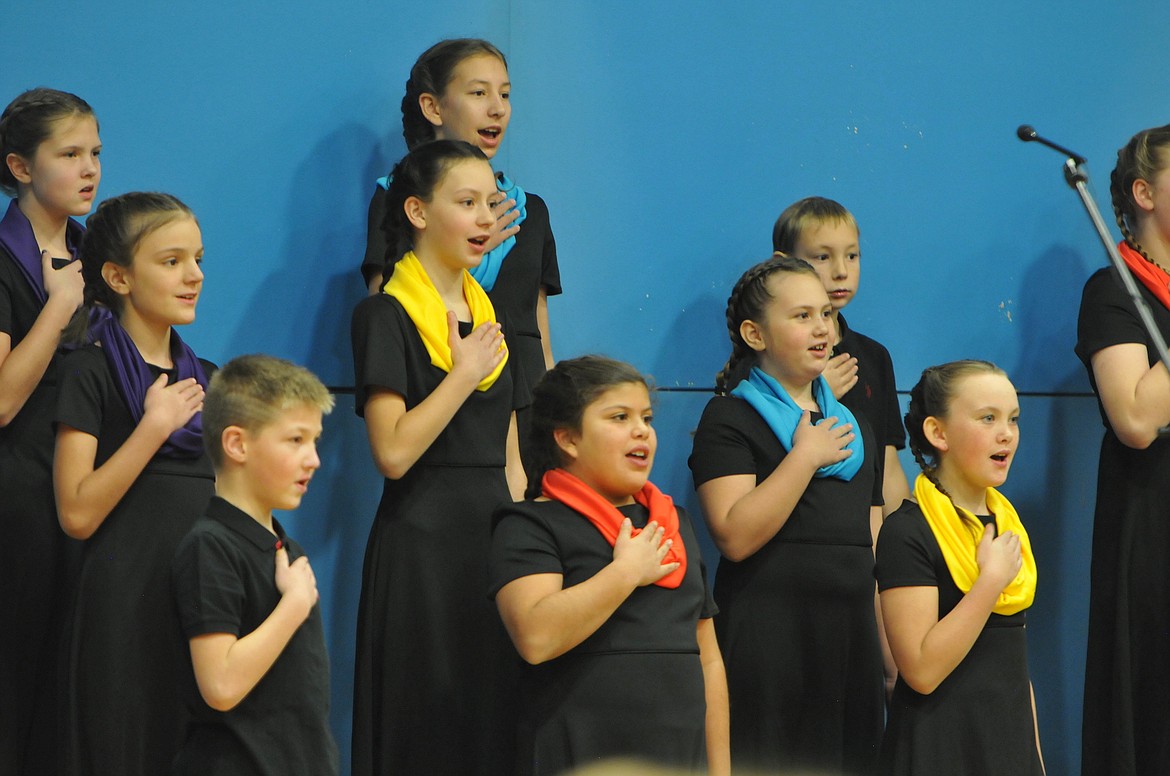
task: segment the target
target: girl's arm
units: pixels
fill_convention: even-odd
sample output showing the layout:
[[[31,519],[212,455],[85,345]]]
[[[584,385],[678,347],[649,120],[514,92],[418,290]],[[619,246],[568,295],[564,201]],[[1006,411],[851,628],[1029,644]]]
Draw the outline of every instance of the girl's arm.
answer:
[[[524,501],[524,495],[527,485],[527,478],[520,455],[516,412],[513,412],[510,419],[507,440],[506,463],[505,472],[512,501]]]
[[[319,598],[314,575],[304,555],[289,565],[287,549],[282,548],[276,551],[275,585],[282,595],[275,609],[254,631],[242,637],[229,633],[210,633],[190,638],[189,645],[195,677],[202,697],[211,708],[225,713],[240,703],[271,668],[298,629],[305,621]]]
[[[806,410],[797,428],[792,449],[769,476],[757,486],[755,475],[748,474],[719,477],[702,484],[697,491],[710,534],[722,554],[731,561],[740,561],[752,555],[771,539],[783,527],[818,468],[847,458],[852,452],[844,448],[854,437],[850,423],[833,425],[824,421],[814,426],[809,421],[810,414]]]
[[[697,627],[697,638],[704,679],[706,706],[706,742],[708,762],[708,775],[713,776],[729,776],[731,772],[729,744],[729,704],[725,668],[716,637],[712,618],[699,619]]]
[[[945,617],[938,619],[938,588],[933,586],[898,587],[885,590],[880,594],[883,619],[890,646],[900,675],[911,688],[921,694],[930,694],[944,681],[966,656],[982,631],[1001,591],[1014,579],[1022,564],[1019,537],[1011,530],[995,538],[993,526],[987,526],[977,548],[980,573],[972,587]]]
[[[882,488],[884,505],[882,509],[882,516],[885,517],[897,510],[905,500],[910,499],[910,491],[908,481],[901,464],[898,454],[897,448],[892,445],[887,445],[884,449],[883,483]]]
[[[466,338],[459,338],[458,320],[454,312],[448,311],[449,340],[453,359],[452,369],[433,391],[417,406],[407,411],[404,396],[393,391],[377,390],[371,392],[364,409],[369,443],[377,469],[388,479],[398,479],[405,475],[438,437],[482,379],[492,372],[505,355],[500,349],[500,325],[494,322],[481,324]]]
[[[60,269],[52,269],[50,253],[42,250],[42,270],[48,299],[30,330],[14,349],[11,343],[11,335],[0,332],[0,428],[9,425],[22,408],[42,378],[60,342],[61,333],[82,301],[84,282],[80,273],[80,262],[73,262]]]
[[[539,293],[536,310],[538,330],[540,334],[546,369],[552,369],[555,363],[552,351],[546,289],[542,287]]]
[[[1158,429],[1170,422],[1170,375],[1160,361],[1150,368],[1146,346],[1138,343],[1126,343],[1107,347],[1093,354],[1090,361],[1099,396],[1112,429],[1123,444],[1136,449],[1145,449],[1156,439]]]
[[[1038,721],[1035,697],[1034,686],[1029,681],[1029,688],[1035,734],[1035,738],[1038,757],[1040,761],[1043,773],[1046,773],[1046,768],[1044,764],[1039,735]]]
[[[59,522],[66,534],[77,539],[87,539],[94,533],[126,493],[172,432],[185,425],[195,413],[203,409],[204,389],[192,377],[167,387],[165,374],[160,376],[147,391],[143,417],[129,437],[107,461],[95,469],[98,440],[93,435],[59,423],[54,458],[54,486]]]
[[[533,574],[513,580],[500,589],[496,596],[496,603],[506,628],[521,657],[530,664],[536,665],[560,656],[577,646],[599,629],[637,587],[652,584],[678,568],[678,562],[662,563],[672,541],[663,541],[663,529],[652,522],[636,536],[632,537],[632,524],[628,518],[623,521],[614,548],[612,561],[591,578],[568,588],[563,588],[563,575],[556,573]]]
[[[883,662],[886,697],[891,697],[896,683],[898,672],[885,628],[880,595],[875,581],[874,592],[874,602],[875,616]],[[884,518],[884,507],[873,506],[871,510],[870,517],[872,539],[876,554],[877,541]]]

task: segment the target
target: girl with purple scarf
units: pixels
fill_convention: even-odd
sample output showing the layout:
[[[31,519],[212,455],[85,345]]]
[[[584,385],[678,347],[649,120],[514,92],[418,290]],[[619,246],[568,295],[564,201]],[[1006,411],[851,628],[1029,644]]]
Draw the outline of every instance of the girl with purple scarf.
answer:
[[[69,588],[67,581],[75,552],[58,528],[52,490],[53,414],[56,402],[61,331],[82,301],[83,284],[77,263],[55,268],[74,256],[84,230],[73,218],[89,213],[101,178],[99,127],[91,107],[78,96],[44,87],[23,92],[0,113],[0,190],[12,198],[0,222],[0,543],[8,550],[0,571],[0,608],[6,626],[0,630],[0,773],[17,775],[55,772],[56,724],[59,678],[55,661]]]
[[[59,521],[66,534],[85,541],[67,655],[68,687],[65,752],[67,773],[143,775],[167,772],[184,734],[185,717],[178,688],[187,657],[170,596],[169,568],[176,546],[205,507],[214,489],[213,471],[203,449],[200,420],[205,388],[213,365],[196,358],[171,327],[192,322],[203,281],[201,232],[192,211],[171,195],[133,192],[103,202],[89,219],[81,253],[86,301],[71,330],[88,328],[88,344],[65,357],[58,405],[54,481]]]

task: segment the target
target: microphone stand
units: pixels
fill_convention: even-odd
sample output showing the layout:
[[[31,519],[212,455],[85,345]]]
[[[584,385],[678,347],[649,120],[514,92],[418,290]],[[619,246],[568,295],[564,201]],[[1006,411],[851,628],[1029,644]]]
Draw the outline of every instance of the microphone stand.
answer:
[[[1170,371],[1170,352],[1146,302],[1142,296],[1133,277],[1108,230],[1094,199],[1087,188],[1088,176],[1084,168],[1085,158],[1037,135],[1034,129],[1025,125],[1016,130],[1018,137],[1025,142],[1037,141],[1067,156],[1063,166],[1064,177],[1069,186],[1076,190],[1089,217],[1106,251],[1146,330],[1162,364]],[[1164,426],[1159,431],[1159,436],[1170,436],[1170,426]]]

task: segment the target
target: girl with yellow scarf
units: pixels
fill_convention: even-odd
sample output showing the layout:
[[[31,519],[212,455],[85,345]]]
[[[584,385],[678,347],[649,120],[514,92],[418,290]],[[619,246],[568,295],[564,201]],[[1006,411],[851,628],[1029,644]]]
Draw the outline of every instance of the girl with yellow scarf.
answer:
[[[928,368],[912,391],[906,423],[911,449],[923,471],[917,478],[913,498],[886,519],[879,535],[875,568],[887,637],[899,671],[883,743],[880,772],[884,774],[1043,774],[1026,653],[1025,616],[1035,594],[1036,570],[1028,535],[1010,502],[996,489],[1004,484],[1018,445],[1018,399],[1014,388],[1002,370],[984,361],[959,361]]]
[[[353,773],[510,773],[515,720],[510,711],[516,659],[494,608],[485,595],[492,509],[511,500],[508,472],[519,469],[509,354],[490,299],[468,272],[482,260],[500,194],[484,152],[462,141],[438,140],[417,147],[395,167],[385,201],[389,267],[381,292],[357,304],[351,325],[356,377],[355,411],[365,419],[375,464],[387,479],[366,550],[358,622],[353,724]],[[444,746],[434,746],[435,730],[444,730]],[[522,472],[514,495],[523,493]]]

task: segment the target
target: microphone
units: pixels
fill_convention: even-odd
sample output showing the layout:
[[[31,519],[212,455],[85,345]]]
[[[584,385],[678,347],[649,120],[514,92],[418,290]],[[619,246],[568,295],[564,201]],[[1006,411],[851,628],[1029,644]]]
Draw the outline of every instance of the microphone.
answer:
[[[1016,132],[1017,136],[1021,141],[1028,142],[1038,142],[1069,157],[1077,165],[1085,164],[1087,160],[1082,156],[1066,148],[1044,138],[1038,135],[1035,129],[1031,125],[1023,124],[1018,127]]]

